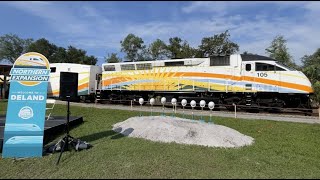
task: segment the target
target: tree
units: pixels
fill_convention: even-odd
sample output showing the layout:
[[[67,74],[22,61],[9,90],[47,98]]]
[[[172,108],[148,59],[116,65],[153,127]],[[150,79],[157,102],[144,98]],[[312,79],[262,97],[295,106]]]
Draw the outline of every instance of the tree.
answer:
[[[192,57],[196,56],[197,50],[191,47],[186,40],[183,41],[182,39],[178,37],[174,37],[169,39],[169,44],[167,47],[171,55],[170,54],[171,59],[189,58],[194,58]]]
[[[65,62],[70,63],[77,63],[81,64],[81,62],[83,62],[85,57],[86,51],[79,49],[76,48],[72,46],[69,46],[66,52],[67,53],[67,57]]]
[[[58,47],[54,53],[53,53],[49,59],[48,59],[50,63],[62,63],[67,61],[67,54],[66,49],[62,47]]]
[[[182,44],[181,46],[182,39],[178,37],[173,37],[175,38],[170,38],[169,41],[169,46],[168,44],[167,48],[170,52],[171,53],[170,58],[173,59],[177,59],[182,58],[181,56],[181,52]]]
[[[72,46],[69,46],[66,52],[66,58],[65,62],[68,63],[75,63],[82,64],[95,65],[97,62],[97,58],[93,56],[88,56],[86,55],[86,51],[81,49],[78,49]]]
[[[320,80],[320,47],[316,52],[309,56],[307,55],[303,56],[301,59],[303,65],[302,66],[302,70],[304,74],[308,77],[313,84]]]
[[[49,61],[49,62],[53,62],[51,60],[52,56],[58,49],[59,48],[55,45],[51,43],[47,40],[45,38],[41,38],[36,41],[31,43],[28,48],[28,51],[31,52],[37,52],[45,56]]]
[[[184,42],[182,45],[180,54],[181,56],[181,58],[192,58],[196,56],[197,51],[196,49],[191,47],[188,43],[189,42],[185,41]]]
[[[305,55],[305,56],[301,58],[303,64],[302,66],[302,70],[304,74],[308,77],[312,84],[314,91],[314,97],[313,97],[319,104],[320,100],[320,48],[316,50],[316,52],[311,55]]]
[[[290,67],[297,68],[297,66],[292,60],[292,56],[289,54],[288,49],[286,46],[286,44],[287,40],[282,36],[276,36],[271,43],[271,45],[266,49],[265,49],[269,56],[270,57]]]
[[[148,48],[149,50],[149,54],[150,52],[151,59],[156,60],[167,59],[170,55],[170,53],[167,46],[162,40],[158,39],[157,40],[150,44],[149,48]]]
[[[29,45],[31,44],[33,40],[31,39],[22,39],[17,36],[18,35],[12,34],[6,34],[0,37],[0,59],[6,59],[10,61],[12,63],[14,63],[17,58],[24,53],[26,53]]]
[[[111,53],[111,56],[109,53],[108,56],[109,57],[105,58],[105,62],[110,63],[117,63],[122,61],[120,57],[119,59],[117,56],[117,53]]]
[[[203,57],[207,57],[215,55],[220,55],[233,54],[239,51],[239,45],[233,42],[229,39],[230,35],[228,31],[228,30],[223,33],[214,35],[215,36],[209,37],[204,37],[201,42],[201,45],[199,46],[199,50],[201,53],[200,55]]]
[[[150,52],[148,48],[143,48],[139,54],[138,55],[138,60],[141,61],[148,61],[152,60],[152,58]]]
[[[91,55],[92,56],[89,56],[85,55],[84,60],[83,59],[82,64],[93,65],[95,65],[97,62],[97,58]]]
[[[141,54],[146,47],[147,46],[143,45],[144,41],[140,37],[136,36],[133,34],[128,34],[124,40],[119,42],[121,43],[121,52],[125,52],[126,54],[126,59],[130,60],[128,61],[134,61],[132,62],[138,61],[140,60]]]

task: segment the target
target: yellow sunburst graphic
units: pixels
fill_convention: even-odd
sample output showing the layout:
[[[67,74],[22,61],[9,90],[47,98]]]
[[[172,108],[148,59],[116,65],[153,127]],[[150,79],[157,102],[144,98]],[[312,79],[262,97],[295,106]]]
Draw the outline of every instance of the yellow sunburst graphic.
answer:
[[[159,68],[153,68],[152,70],[126,71],[116,72],[103,75],[104,82],[104,86],[111,86],[115,89],[137,90],[156,91],[195,91],[199,90],[208,91],[243,91],[244,89],[243,87],[235,86],[227,86],[224,84],[220,84],[208,82],[203,82],[195,80],[185,79],[184,76],[185,73],[181,73],[175,69],[167,67]]]

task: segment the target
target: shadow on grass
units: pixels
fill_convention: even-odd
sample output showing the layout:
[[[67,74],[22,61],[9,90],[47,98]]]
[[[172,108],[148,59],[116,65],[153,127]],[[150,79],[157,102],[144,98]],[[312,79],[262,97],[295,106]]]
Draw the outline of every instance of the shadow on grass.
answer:
[[[125,129],[122,133],[119,133],[123,130],[122,129],[121,127],[117,128],[115,130],[118,134],[111,137],[111,139],[117,139],[127,136],[133,132],[135,130],[132,128]]]
[[[134,129],[133,128],[129,128],[125,130],[121,133],[120,133],[122,130],[122,128],[118,128],[114,130],[116,131],[110,130],[104,131],[88,135],[77,138],[88,142],[90,142],[95,141],[100,139],[103,138],[107,137],[112,136],[111,139],[117,139],[121,138],[125,136],[127,136],[132,133]]]
[[[88,135],[77,138],[79,139],[90,142],[93,141],[99,140],[99,139],[115,135],[116,134],[118,133],[116,132],[115,132],[112,130],[106,130],[108,131],[97,132],[99,133],[95,133]]]

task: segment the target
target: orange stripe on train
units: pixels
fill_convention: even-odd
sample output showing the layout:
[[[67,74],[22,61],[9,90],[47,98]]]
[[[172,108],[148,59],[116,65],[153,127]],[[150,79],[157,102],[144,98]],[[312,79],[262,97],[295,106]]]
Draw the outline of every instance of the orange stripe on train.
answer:
[[[81,90],[89,87],[89,83],[85,83],[83,84],[79,86],[78,85],[78,90]]]
[[[260,78],[247,76],[240,76],[242,77],[227,75],[222,74],[204,73],[191,73],[187,72],[183,73],[182,72],[180,73],[174,73],[179,77],[183,76],[192,77],[205,77],[220,78],[225,79],[225,78],[233,80],[238,80],[236,81],[242,80],[261,83],[267,84],[280,86],[282,87],[295,89],[308,92],[310,93],[313,92],[312,88],[309,86],[302,85],[293,83],[291,83],[280,81],[273,80]]]

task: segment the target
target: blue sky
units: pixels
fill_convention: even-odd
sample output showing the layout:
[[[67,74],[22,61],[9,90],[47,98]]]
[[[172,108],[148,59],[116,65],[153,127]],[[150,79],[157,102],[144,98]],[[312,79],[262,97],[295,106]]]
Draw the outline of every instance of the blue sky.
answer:
[[[57,45],[65,47],[72,45],[87,51],[87,54],[97,56],[99,66],[109,52],[120,53],[120,41],[124,39],[128,33],[132,33],[142,38],[147,46],[158,38],[166,42],[171,37],[177,36],[188,41],[191,46],[196,47],[200,44],[202,38],[223,32],[228,29],[231,35],[231,40],[239,44],[241,53],[245,51],[265,55],[265,50],[276,35],[283,35],[287,40],[287,46],[296,63],[300,64],[300,58],[305,55],[310,55],[320,47],[320,2],[306,2],[302,1],[282,2],[276,1],[264,2],[258,1],[254,2],[224,1],[215,2],[205,1],[160,1],[156,2],[134,1],[119,2],[115,1],[100,1],[92,2],[88,1],[68,2],[41,1],[33,2],[11,2],[0,2],[0,21],[2,25],[0,29],[0,34],[13,33],[23,38],[31,38],[35,39],[44,38]]]

